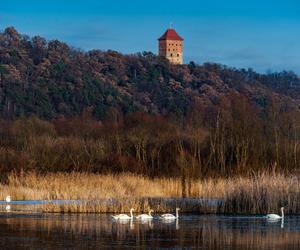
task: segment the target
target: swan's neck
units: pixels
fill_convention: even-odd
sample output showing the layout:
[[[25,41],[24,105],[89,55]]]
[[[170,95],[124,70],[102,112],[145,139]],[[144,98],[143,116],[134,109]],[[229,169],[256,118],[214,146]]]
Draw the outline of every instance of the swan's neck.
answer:
[[[178,210],[177,208],[176,210],[176,218],[178,218],[179,217]]]
[[[282,207],[281,212],[281,217],[284,218],[284,209]]]
[[[131,208],[130,213],[130,217],[133,218],[133,212]]]

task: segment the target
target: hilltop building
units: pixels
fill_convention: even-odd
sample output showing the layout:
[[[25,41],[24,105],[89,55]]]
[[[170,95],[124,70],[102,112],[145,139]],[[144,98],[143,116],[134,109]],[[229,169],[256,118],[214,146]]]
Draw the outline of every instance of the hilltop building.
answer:
[[[171,28],[170,28],[158,39],[159,43],[159,55],[164,57],[168,59],[171,63],[176,64],[183,64],[183,38],[179,36],[175,30]]]

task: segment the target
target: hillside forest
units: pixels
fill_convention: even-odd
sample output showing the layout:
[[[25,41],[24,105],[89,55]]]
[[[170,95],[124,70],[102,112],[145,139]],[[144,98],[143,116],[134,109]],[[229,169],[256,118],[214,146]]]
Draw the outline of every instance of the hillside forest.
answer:
[[[12,171],[20,173],[30,171],[42,173],[53,172],[75,172],[112,173],[128,172],[151,176],[181,177],[185,179],[210,177],[226,177],[236,175],[250,175],[255,172],[276,171],[285,173],[297,172],[300,168],[300,79],[298,75],[289,71],[260,74],[251,69],[238,69],[212,63],[197,64],[193,62],[182,65],[171,65],[165,59],[148,52],[124,55],[115,51],[82,51],[57,40],[49,41],[39,36],[31,37],[19,34],[14,27],[9,27],[0,33],[0,168],[2,178]]]

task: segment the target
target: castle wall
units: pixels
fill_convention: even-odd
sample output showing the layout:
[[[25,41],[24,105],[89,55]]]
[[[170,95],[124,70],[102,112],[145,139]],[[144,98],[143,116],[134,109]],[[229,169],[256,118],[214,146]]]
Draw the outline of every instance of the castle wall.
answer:
[[[159,55],[162,56],[166,57],[171,63],[176,64],[183,64],[183,42],[178,40],[160,40],[159,43]]]

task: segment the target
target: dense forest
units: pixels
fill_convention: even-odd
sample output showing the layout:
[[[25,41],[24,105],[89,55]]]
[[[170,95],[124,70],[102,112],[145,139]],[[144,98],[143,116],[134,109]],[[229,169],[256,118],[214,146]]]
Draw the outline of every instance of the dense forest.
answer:
[[[153,176],[179,176],[186,178],[212,176],[227,176],[237,174],[250,174],[254,171],[272,170],[277,171],[295,171],[299,169],[300,151],[299,147],[300,137],[300,79],[295,73],[286,71],[277,73],[260,74],[250,69],[236,69],[217,64],[209,63],[198,65],[193,62],[183,65],[171,65],[165,59],[148,52],[139,53],[132,55],[123,55],[117,52],[95,50],[86,52],[73,48],[58,40],[48,41],[41,37],[29,37],[18,33],[12,26],[0,33],[0,168],[3,174],[12,171],[34,171],[43,172],[54,171],[131,172]]]

